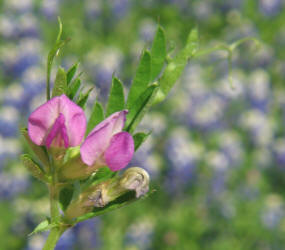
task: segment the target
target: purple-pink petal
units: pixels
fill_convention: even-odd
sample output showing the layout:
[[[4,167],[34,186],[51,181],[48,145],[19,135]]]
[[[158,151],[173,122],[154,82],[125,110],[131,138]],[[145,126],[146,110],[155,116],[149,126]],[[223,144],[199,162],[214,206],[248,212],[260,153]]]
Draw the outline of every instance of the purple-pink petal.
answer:
[[[117,112],[113,114],[97,125],[90,133],[82,144],[80,149],[82,161],[87,165],[92,166],[97,161],[101,161],[100,164],[106,164],[102,162],[102,157],[101,157],[110,144],[113,135],[117,133],[122,131],[126,118],[127,110],[122,110],[124,111]]]
[[[79,146],[83,138],[85,133],[86,127],[86,120],[84,112],[81,107],[80,107],[70,100],[65,95],[61,95],[61,96],[53,98],[39,107],[31,114],[29,118],[28,129],[29,135],[31,139],[35,144],[40,145],[52,145],[52,140],[63,140],[60,142],[55,143],[58,144],[62,144],[66,147],[67,146]],[[59,118],[62,114],[63,118]]]
[[[104,155],[105,160],[108,167],[113,171],[117,171],[127,166],[130,161],[131,161],[134,151],[134,142],[132,136],[127,132],[121,132],[119,133],[118,133],[113,136],[109,146],[105,152]]]
[[[80,148],[81,158],[84,163],[90,166],[92,166],[100,157],[106,149],[108,146],[110,141],[109,136],[112,130],[112,127],[110,123],[106,123],[105,125],[98,130],[89,135],[82,144]]]
[[[97,131],[103,127],[107,124],[111,125],[110,126],[110,133],[107,135],[110,140],[112,136],[112,135],[117,134],[115,133],[121,132],[124,126],[126,118],[126,114],[129,112],[127,110],[123,110],[123,111],[116,112],[111,115],[103,121],[96,126],[95,127],[89,134],[90,135]]]
[[[73,147],[76,146],[80,145],[84,137],[86,129],[86,118],[83,109],[75,103],[70,100],[67,96],[63,95],[60,96],[59,108],[59,112],[61,112],[64,116],[66,121],[67,135],[68,133],[69,142],[69,146]]]
[[[56,120],[46,139],[46,146],[49,148],[53,142],[53,144],[56,147],[61,147],[63,146],[68,149],[69,141],[67,134],[67,130],[65,124],[65,119],[62,113],[61,112],[59,116]],[[64,145],[61,144],[63,143]]]

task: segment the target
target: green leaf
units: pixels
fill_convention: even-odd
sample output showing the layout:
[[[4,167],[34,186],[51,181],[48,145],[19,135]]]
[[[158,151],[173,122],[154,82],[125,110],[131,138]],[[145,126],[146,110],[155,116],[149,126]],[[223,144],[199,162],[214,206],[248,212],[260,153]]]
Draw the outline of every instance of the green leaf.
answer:
[[[62,32],[62,23],[60,17],[58,16],[59,30],[56,41],[56,43],[59,43],[61,38]]]
[[[162,76],[159,80],[160,88],[157,96],[155,99],[154,103],[158,103],[164,100],[182,73],[189,59],[194,56],[198,49],[198,31],[196,28],[192,29],[188,37],[186,46],[177,54],[175,58],[171,60],[169,64],[167,66]]]
[[[84,108],[89,96],[89,95],[93,89],[93,87],[89,89],[84,93],[82,91],[79,95],[77,102],[77,103],[80,107]]]
[[[110,95],[108,101],[106,113],[106,116],[108,116],[113,113],[117,111],[123,110],[125,107],[124,92],[123,85],[119,79],[115,77],[113,77],[112,82],[112,86],[110,91]]]
[[[22,128],[21,131],[21,133],[27,142],[29,146],[35,154],[40,161],[46,168],[47,170],[49,167],[49,158],[45,147],[43,146],[39,146],[33,143],[30,138],[28,134],[28,132],[27,128]]]
[[[143,117],[144,115],[151,105],[156,94],[158,89],[158,84],[154,83],[155,84],[150,85],[141,95],[137,100],[132,106],[127,116],[126,127],[125,125],[126,129],[125,130],[131,133],[133,133],[136,127],[139,123]]]
[[[67,72],[67,78],[66,76],[67,80],[67,84],[68,86],[74,76],[78,67],[78,63],[75,63]]]
[[[81,192],[81,188],[80,183],[79,181],[75,181],[74,183],[64,188],[60,191],[59,198],[60,205],[62,210],[65,211],[71,202],[77,199],[78,199],[79,196]]]
[[[80,195],[81,191],[80,183],[79,181],[75,181],[73,184],[73,191],[72,200],[77,200]]]
[[[140,200],[142,198],[136,198],[135,192],[134,191],[130,191],[111,202],[105,206],[101,208],[94,208],[93,211],[77,218],[76,222],[80,222],[94,217],[105,213],[119,208],[132,203],[132,202]]]
[[[61,190],[59,196],[59,202],[61,206],[61,208],[64,212],[70,203],[72,199],[73,195],[73,186],[71,185],[62,189]]]
[[[33,231],[33,232],[30,233],[29,236],[34,235],[34,234],[43,232],[49,230],[52,226],[52,224],[51,224],[49,219],[47,219],[43,221],[39,224],[37,226]]]
[[[77,78],[70,84],[69,84],[67,92],[67,96],[72,100],[73,100],[76,94],[79,89],[81,84],[81,80],[78,78]]]
[[[59,30],[55,44],[49,52],[48,54],[47,61],[47,85],[46,89],[47,99],[48,101],[50,98],[50,77],[53,61],[55,57],[58,53],[61,48],[70,40],[68,39],[67,39],[63,41],[59,40],[61,39],[62,31],[62,24],[60,18],[58,18],[59,26]]]
[[[96,185],[100,183],[109,179],[113,178],[117,173],[112,171],[107,167],[101,167],[94,173],[88,179],[82,183],[81,188],[83,191],[92,185]]]
[[[86,131],[86,135],[88,135],[91,130],[98,124],[102,121],[104,120],[104,111],[102,106],[99,102],[95,102],[95,103],[92,109],[90,117],[88,122]]]
[[[133,135],[135,136],[133,136],[135,147],[135,151],[141,146],[143,142],[147,139],[150,134],[151,133],[146,133],[148,134],[141,132],[139,132]]]
[[[22,155],[21,156],[21,161],[25,167],[30,173],[32,176],[44,182],[48,182],[48,178],[47,177],[39,165],[36,164],[29,155],[25,154],[24,154]]]
[[[54,86],[52,93],[52,97],[59,96],[66,93],[67,91],[67,78],[65,70],[61,67],[59,67],[57,72],[55,81]]]
[[[138,67],[129,92],[127,102],[127,108],[130,109],[137,100],[141,94],[145,91],[150,81],[151,65],[151,57],[149,52],[148,51],[144,51],[143,53]]]
[[[154,79],[158,76],[162,69],[165,61],[166,55],[166,43],[164,31],[162,27],[160,26],[158,26],[154,39],[151,50],[151,81],[156,80]]]

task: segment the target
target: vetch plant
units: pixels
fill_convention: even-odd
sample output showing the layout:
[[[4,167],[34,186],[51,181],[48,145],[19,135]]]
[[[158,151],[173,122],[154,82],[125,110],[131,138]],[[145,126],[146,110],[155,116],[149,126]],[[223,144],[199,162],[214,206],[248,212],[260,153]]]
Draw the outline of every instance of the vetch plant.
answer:
[[[49,190],[50,202],[50,216],[36,227],[32,234],[50,230],[43,250],[53,249],[62,234],[68,229],[80,222],[94,217],[129,204],[144,197],[149,192],[149,175],[145,170],[139,167],[133,167],[123,170],[130,162],[134,153],[148,137],[149,133],[136,132],[136,128],[151,106],[164,100],[176,82],[190,58],[209,53],[220,49],[227,50],[230,59],[233,49],[240,44],[218,46],[214,49],[198,50],[198,32],[195,27],[190,33],[185,46],[173,59],[167,54],[164,30],[158,26],[150,51],[144,49],[126,100],[124,94],[122,81],[113,76],[108,102],[105,111],[101,103],[95,102],[89,119],[86,118],[84,111],[91,89],[83,91],[80,75],[76,75],[78,64],[74,64],[71,68],[66,71],[59,66],[52,91],[50,91],[50,77],[53,61],[59,51],[68,40],[61,40],[62,25],[59,19],[59,33],[55,45],[49,53],[47,61],[47,86],[46,91],[47,101],[31,113],[28,120],[28,126],[21,131],[27,142],[34,153],[35,157],[25,154],[21,156],[23,164],[33,176],[46,184]]]

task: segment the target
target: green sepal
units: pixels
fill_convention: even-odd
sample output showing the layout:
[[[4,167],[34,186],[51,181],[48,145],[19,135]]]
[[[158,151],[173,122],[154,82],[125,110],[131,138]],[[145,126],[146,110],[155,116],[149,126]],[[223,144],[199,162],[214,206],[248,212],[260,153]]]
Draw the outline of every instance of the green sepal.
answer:
[[[151,105],[159,87],[157,83],[153,83],[155,84],[150,85],[141,95],[133,105],[129,111],[127,118],[125,129],[127,131],[131,133],[133,133],[136,127],[139,123]]]
[[[160,87],[157,95],[154,101],[154,104],[158,103],[164,100],[182,73],[189,59],[195,55],[195,54],[198,50],[198,32],[197,28],[193,28],[195,29],[192,29],[188,37],[186,45],[168,64],[161,77],[159,80],[159,83]]]
[[[66,150],[63,161],[63,164],[65,164],[73,158],[74,158],[80,154],[80,146],[75,146],[77,147],[70,147]]]
[[[102,106],[99,102],[95,102],[92,109],[90,117],[88,121],[86,132],[86,135],[88,135],[91,130],[98,124],[102,121],[104,120],[104,111]]]
[[[24,155],[21,155],[21,161],[25,167],[29,172],[32,176],[44,182],[49,182],[49,180],[47,176],[46,176],[44,172],[38,164],[34,162],[30,156],[26,154],[22,154]]]
[[[79,77],[77,77],[72,83],[68,85],[67,95],[69,98],[69,99],[73,100],[80,87],[81,83],[81,81]]]
[[[135,148],[135,152],[137,150],[148,137],[151,133],[137,132],[139,133],[134,134],[133,136]]]
[[[134,78],[128,95],[127,104],[127,108],[130,109],[137,101],[137,100],[140,96],[146,89],[150,81],[151,67],[151,56],[149,52],[148,51],[144,51],[142,55]]]
[[[78,105],[83,108],[85,108],[85,105],[91,92],[93,89],[93,87],[89,88],[86,92],[83,93],[82,91],[79,95],[77,102],[76,101],[77,105]]]
[[[163,68],[166,57],[166,43],[165,36],[163,28],[159,25],[156,32],[153,42],[151,50],[151,81],[154,81],[157,76],[158,76],[162,69]]]
[[[45,147],[43,146],[39,146],[33,143],[30,138],[28,134],[28,132],[27,128],[22,128],[21,131],[21,133],[36,156],[39,160],[46,168],[47,170],[49,167],[49,158]]]
[[[68,69],[66,76],[67,81],[67,85],[68,85],[72,82],[71,81],[75,74],[77,70],[79,64],[77,63],[76,63]]]
[[[50,230],[53,226],[50,222],[50,220],[48,217],[47,219],[39,223],[36,227],[28,236],[31,236],[35,234]]]
[[[96,185],[102,182],[110,179],[116,176],[117,172],[115,172],[111,171],[108,167],[101,167],[87,179],[88,180],[83,181],[81,187],[82,191],[86,190],[87,188],[91,186]]]
[[[117,78],[115,77],[113,77],[112,82],[112,84],[108,101],[106,112],[106,116],[108,116],[113,113],[124,109],[125,107],[124,91],[122,82]]]
[[[61,67],[59,67],[57,72],[53,89],[52,93],[52,97],[59,96],[67,93],[67,76],[65,70]]]

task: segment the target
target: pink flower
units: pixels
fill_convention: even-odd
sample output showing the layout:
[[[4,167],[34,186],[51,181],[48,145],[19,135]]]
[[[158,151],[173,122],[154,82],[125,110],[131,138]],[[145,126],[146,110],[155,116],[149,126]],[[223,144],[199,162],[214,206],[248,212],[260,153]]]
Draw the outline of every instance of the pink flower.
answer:
[[[90,166],[94,165],[106,165],[113,171],[117,171],[127,166],[127,164],[131,161],[134,151],[134,142],[132,136],[127,132],[122,131],[123,129],[126,117],[127,111],[123,110],[124,111],[117,112],[113,114],[99,124],[92,130],[83,143],[80,149],[82,161],[86,164]]]
[[[53,98],[36,109],[30,116],[28,122],[28,132],[31,139],[35,144],[40,145],[44,145],[48,147],[65,147],[65,148],[77,146],[81,143],[84,137],[85,132],[86,128],[86,120],[83,109],[77,105],[69,99],[66,95],[62,95]]]

